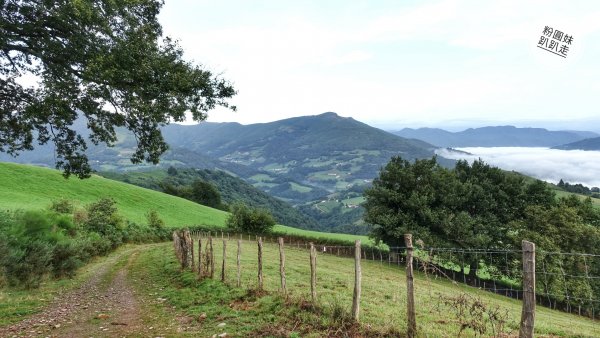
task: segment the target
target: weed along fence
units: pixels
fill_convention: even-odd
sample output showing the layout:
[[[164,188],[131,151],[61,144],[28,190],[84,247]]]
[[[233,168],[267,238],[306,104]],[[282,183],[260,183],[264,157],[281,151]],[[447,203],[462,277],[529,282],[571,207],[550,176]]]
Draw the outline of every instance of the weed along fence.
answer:
[[[301,297],[310,301],[315,306],[327,306],[341,308],[349,321],[370,323],[377,322],[391,335],[404,335],[411,337],[426,335],[449,334],[452,327],[459,334],[498,336],[505,334],[533,337],[534,332],[558,335],[578,321],[583,336],[600,336],[600,256],[592,255],[545,252],[535,248],[535,244],[524,241],[521,250],[492,250],[425,247],[420,240],[413,244],[412,235],[405,235],[405,246],[382,249],[362,246],[358,239],[353,246],[307,243],[301,239],[226,233],[179,230],[173,233],[174,248],[182,270],[191,270],[200,278],[214,278],[237,287],[281,293],[283,297]],[[439,331],[429,326],[432,322],[440,326]]]

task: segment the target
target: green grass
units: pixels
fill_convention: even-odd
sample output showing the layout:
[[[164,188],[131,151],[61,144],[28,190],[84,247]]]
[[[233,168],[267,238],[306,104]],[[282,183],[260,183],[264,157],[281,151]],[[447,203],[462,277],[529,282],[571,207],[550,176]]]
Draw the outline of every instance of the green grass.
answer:
[[[582,200],[586,199],[589,196],[586,196],[579,194],[572,193],[557,189],[555,189],[556,196],[560,198],[561,197],[568,197],[572,195],[576,196]],[[599,208],[600,208],[600,199],[595,198],[591,198],[592,203],[594,207]]]
[[[265,174],[257,174],[250,177],[248,178],[250,179],[259,182],[269,182],[273,180],[274,179],[270,176]]]
[[[312,191],[312,188],[301,185],[294,182],[291,182],[291,189],[294,191],[301,192],[299,193],[304,193]]]
[[[9,163],[0,163],[0,205],[2,209],[40,209],[48,207],[53,200],[68,199],[81,207],[104,197],[112,197],[117,203],[118,208],[125,218],[134,222],[145,223],[145,213],[152,209],[156,210],[168,226],[177,227],[193,224],[199,224],[218,227],[223,227],[228,214],[222,211],[203,206],[181,198],[100,177],[95,175],[88,179],[83,180],[73,177],[65,180],[59,171],[45,168]]]
[[[198,282],[192,272],[179,272],[170,243],[143,251],[134,266],[134,278],[145,281],[140,290],[146,294],[167,299],[163,307],[155,310],[154,317],[168,320],[174,310],[192,319],[192,323],[186,325],[190,330],[189,335],[208,336],[224,332],[236,336],[255,336],[267,332],[266,336],[285,336],[320,337],[340,329],[344,333],[348,326],[340,328],[340,319],[347,316],[351,307],[354,277],[354,261],[349,258],[318,254],[317,265],[317,284],[318,306],[316,310],[309,306],[301,306],[310,300],[310,274],[308,251],[291,246],[286,247],[286,278],[290,302],[279,296],[279,254],[277,244],[265,242],[263,258],[264,286],[268,294],[260,298],[245,290],[257,288],[257,250],[255,242],[242,241],[242,288],[234,287],[236,277],[236,246],[230,240],[227,250],[226,282],[229,288],[219,282],[222,247],[221,241],[215,241],[216,279]],[[437,337],[457,336],[461,326],[451,306],[441,301],[465,293],[482,301],[488,309],[497,308],[507,314],[503,332],[517,336],[522,302],[451,282],[445,279],[431,279],[419,272],[415,272],[415,299],[419,336]],[[359,332],[377,333],[383,336],[395,335],[406,331],[406,278],[403,267],[370,261],[362,261],[362,293]],[[537,306],[535,327],[536,336],[589,337],[600,335],[600,323],[580,317]],[[475,332],[467,327],[461,337],[475,337]],[[202,321],[194,320],[203,312],[208,317]],[[216,328],[221,321],[227,323],[224,329]],[[493,335],[488,321],[486,336]]]
[[[357,197],[355,197],[342,200],[342,204],[343,203],[351,205],[359,205],[365,201],[365,198],[361,196]]]
[[[349,245],[353,244],[356,239],[361,240],[362,243],[370,245],[374,245],[374,243],[369,237],[357,235],[336,233],[327,233],[307,230],[290,227],[282,225],[276,225],[274,228],[274,232],[278,233],[308,237],[318,239],[329,240],[339,240],[348,241]]]

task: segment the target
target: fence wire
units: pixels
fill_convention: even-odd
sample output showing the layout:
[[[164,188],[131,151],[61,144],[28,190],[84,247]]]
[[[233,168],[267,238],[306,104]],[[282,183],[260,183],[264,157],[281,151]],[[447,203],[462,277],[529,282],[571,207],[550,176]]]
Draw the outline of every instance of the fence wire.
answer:
[[[466,291],[475,289],[492,293],[517,300],[523,300],[523,254],[522,250],[506,249],[457,248],[416,246],[414,252],[414,268],[428,281],[425,286],[438,280],[446,280]],[[536,295],[535,299],[538,306],[560,311],[591,319],[589,325],[594,336],[600,336],[600,254],[550,252],[537,249],[535,253],[536,257],[535,274]],[[361,251],[361,260],[378,263],[381,267],[405,269],[407,247],[378,247],[362,246]],[[210,232],[192,231],[191,236],[195,242],[212,236],[217,243],[222,239],[232,241],[243,240],[244,255],[256,255],[255,247],[258,235],[238,234],[223,232]],[[350,266],[344,275],[319,274],[319,285],[333,285],[332,290],[324,290],[320,289],[320,293],[331,293],[338,289],[345,290],[345,294],[340,297],[346,300],[352,295],[347,292],[352,289],[353,281]],[[448,310],[448,304],[455,308],[461,301],[460,296],[441,296],[433,291],[435,287],[429,287],[428,298],[418,297],[416,301],[428,306],[434,303],[441,313]],[[339,257],[354,257],[355,246],[319,244],[314,243],[318,255],[329,255]],[[308,254],[311,244],[302,238],[285,237],[285,249],[305,250]],[[542,311],[537,316],[562,327],[572,326],[573,317],[565,317],[558,321],[554,316]],[[393,294],[389,298],[397,304],[405,304],[404,293]],[[277,237],[263,236],[263,242],[277,245]],[[254,281],[251,275],[246,277],[242,284],[251,287]],[[487,308],[490,317],[500,318],[497,322],[502,323],[500,314]],[[296,264],[306,264],[292,261],[286,263],[286,267],[293,270]],[[235,254],[228,253],[230,261],[229,266],[235,266]],[[393,319],[388,324],[401,327],[405,324]],[[365,291],[377,287],[375,279],[372,285],[365,285]],[[228,244],[229,250],[235,250],[235,244]],[[230,274],[230,278],[235,278],[235,273]],[[301,287],[306,289],[309,283]],[[369,311],[371,304],[365,307]],[[511,320],[518,322],[518,317]],[[374,312],[378,304],[374,304]],[[294,288],[294,284],[287,287]]]

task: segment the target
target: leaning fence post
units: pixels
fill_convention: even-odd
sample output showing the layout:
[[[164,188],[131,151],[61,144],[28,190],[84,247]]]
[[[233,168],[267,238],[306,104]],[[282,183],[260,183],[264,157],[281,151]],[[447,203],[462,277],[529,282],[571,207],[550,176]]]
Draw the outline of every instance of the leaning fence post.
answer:
[[[202,254],[202,238],[199,238],[198,241],[198,279],[201,279],[203,276],[203,272],[202,259],[203,261]]]
[[[237,243],[237,287],[240,287],[241,285],[241,262],[240,258],[241,254],[241,240],[238,240]]]
[[[189,242],[189,245],[191,257],[191,261],[190,263],[192,272],[194,272],[196,271],[195,262],[194,264],[195,259],[194,246],[194,242],[192,236],[193,235],[189,232],[187,232],[186,240],[190,241]]]
[[[313,304],[316,304],[317,297],[316,288],[316,250],[313,243],[311,241],[310,246],[310,255],[311,277],[311,296]]]
[[[208,242],[209,240],[208,248],[207,248],[209,252],[210,270],[210,278],[213,278],[214,276],[214,269],[215,271],[214,262],[214,252],[213,248],[212,237],[209,236]]]
[[[535,310],[535,244],[524,240],[522,241],[523,269],[523,301],[519,337],[523,338],[532,338],[534,330]]]
[[[278,239],[279,248],[280,260],[280,271],[281,285],[281,289],[284,295],[287,295],[286,283],[285,268],[285,263],[284,244],[284,240],[281,236]]]
[[[261,290],[263,289],[263,281],[262,260],[262,254],[263,248],[262,237],[258,237],[257,239],[258,247],[258,289]]]
[[[405,234],[404,237],[405,241],[407,258],[406,261],[407,294],[407,321],[408,319],[407,337],[411,338],[416,337],[417,333],[415,308],[414,295],[413,263],[413,255],[412,234]]]
[[[360,240],[355,240],[355,282],[353,298],[352,313],[353,319],[358,322],[359,320],[360,303],[361,291],[361,262],[360,264],[361,256],[361,244]]]
[[[221,282],[225,282],[226,272],[226,250],[227,240],[223,240],[223,248],[222,263],[221,278]]]

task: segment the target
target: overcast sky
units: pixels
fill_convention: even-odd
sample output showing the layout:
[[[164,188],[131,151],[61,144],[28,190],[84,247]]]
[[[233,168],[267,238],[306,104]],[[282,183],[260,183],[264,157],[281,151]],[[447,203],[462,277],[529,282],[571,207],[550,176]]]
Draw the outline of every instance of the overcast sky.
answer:
[[[579,129],[600,131],[600,1],[470,1],[452,0],[430,1],[325,1],[166,0],[160,19],[166,34],[180,40],[187,57],[219,73],[233,82],[239,93],[233,101],[239,108],[237,114],[221,110],[210,113],[209,121],[266,122],[294,116],[318,114],[329,110],[388,130],[404,127],[434,126],[454,130],[469,126],[508,124],[546,127],[552,129]],[[566,59],[536,47],[545,25],[573,36]]]

